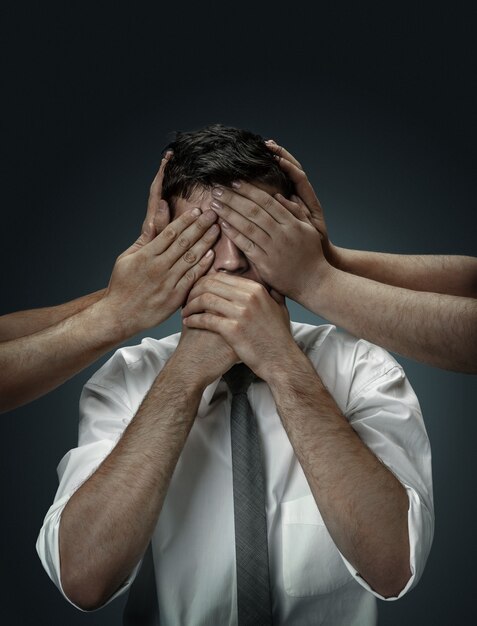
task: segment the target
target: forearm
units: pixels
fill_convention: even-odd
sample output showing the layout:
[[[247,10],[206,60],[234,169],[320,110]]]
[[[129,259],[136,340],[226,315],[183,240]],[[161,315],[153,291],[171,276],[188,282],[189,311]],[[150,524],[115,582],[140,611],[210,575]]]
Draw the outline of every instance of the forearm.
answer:
[[[16,312],[4,315],[0,317],[0,342],[11,340],[36,333],[49,327],[83,310],[101,299],[106,290],[101,290],[59,305]]]
[[[406,255],[352,250],[333,246],[332,262],[338,269],[386,284],[418,291],[431,292],[473,298],[477,298],[477,258],[468,256],[438,255]]]
[[[298,300],[304,306],[353,334],[408,357],[441,368],[469,373],[477,373],[477,299],[432,293],[420,292],[394,287],[357,276],[327,266],[327,271],[317,276],[316,280]]]
[[[370,451],[351,427],[324,386],[306,356],[301,354],[274,375],[269,383],[284,427],[307,479],[324,521],[337,547],[374,590],[385,596],[398,595],[410,577],[409,563],[410,559],[407,521],[408,499],[404,488],[391,472]]]
[[[83,608],[95,608],[104,603],[120,586],[129,575],[142,556],[156,524],[172,474],[196,414],[202,391],[198,386],[187,384],[174,367],[172,358],[158,377],[117,445],[94,474],[82,485],[69,501],[62,515],[60,533],[61,576],[64,591],[71,600]]]
[[[122,325],[118,322],[115,312],[107,303],[100,301],[80,312],[42,331],[20,338],[0,343],[0,370],[2,374],[0,381],[0,412],[9,410],[33,400],[58,386],[127,338]]]

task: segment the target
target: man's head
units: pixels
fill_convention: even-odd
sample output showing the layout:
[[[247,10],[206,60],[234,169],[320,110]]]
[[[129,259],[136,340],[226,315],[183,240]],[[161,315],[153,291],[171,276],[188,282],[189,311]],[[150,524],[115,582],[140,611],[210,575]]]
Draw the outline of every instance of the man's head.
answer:
[[[171,142],[165,149],[174,151],[164,171],[162,196],[169,204],[173,218],[194,207],[199,207],[203,211],[209,209],[212,200],[211,191],[214,185],[230,186],[233,180],[243,180],[254,184],[272,194],[279,192],[287,198],[293,193],[293,186],[260,136],[247,131],[216,124],[197,131],[177,133],[175,141]],[[221,271],[240,275],[263,283],[256,269],[239,249],[222,233],[214,246],[215,258],[209,273]]]
[[[232,181],[240,179],[248,182],[261,183],[288,197],[293,193],[292,183],[280,168],[272,152],[267,148],[262,137],[248,131],[216,124],[197,131],[185,132],[177,132],[175,140],[168,145],[165,150],[173,150],[173,155],[165,169],[162,192],[164,198],[173,209],[177,198],[189,199],[199,191],[209,190],[215,185],[230,185]]]

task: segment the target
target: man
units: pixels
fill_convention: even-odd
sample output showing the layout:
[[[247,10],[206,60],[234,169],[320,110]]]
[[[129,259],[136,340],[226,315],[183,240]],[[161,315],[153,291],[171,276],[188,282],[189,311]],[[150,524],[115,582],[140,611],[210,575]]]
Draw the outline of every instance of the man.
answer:
[[[40,533],[37,548],[47,572],[66,597],[83,611],[97,608],[129,588],[150,540],[153,552],[157,611],[161,624],[316,624],[376,624],[376,598],[398,598],[415,585],[423,570],[433,536],[433,503],[429,445],[418,402],[400,366],[381,349],[331,328],[290,323],[283,296],[267,286],[254,264],[223,234],[215,245],[213,266],[193,287],[185,303],[183,333],[158,341],[146,338],[141,345],[122,349],[86,384],[82,397],[79,447],[69,452],[59,465],[60,486]],[[254,182],[254,188],[277,204],[270,193],[290,194],[291,185],[258,135],[215,125],[197,132],[180,134],[171,146],[174,155],[165,170],[163,194],[178,218],[192,206],[213,207],[212,188],[220,192],[236,178]],[[255,417],[247,417],[246,426],[257,423],[258,432],[239,449],[236,435],[245,422],[237,421],[237,407],[247,408],[247,398]],[[236,391],[231,374],[239,361],[249,367],[257,377],[246,390]],[[244,482],[241,463],[259,439],[262,458]],[[264,542],[242,532],[255,529]],[[319,239],[317,230],[310,228],[310,238]],[[256,499],[262,485],[262,504]]]
[[[211,247],[218,235],[219,229],[215,224],[216,216],[213,210],[201,216],[190,211],[163,232],[169,221],[168,205],[161,198],[163,170],[171,153],[167,153],[152,184],[146,217],[141,235],[134,244],[119,257],[115,263],[108,288],[57,306],[16,312],[0,317],[0,412],[10,410],[33,400],[55,388],[117,345],[141,331],[159,324],[174,312],[197,278],[210,268],[212,259]]]
[[[264,195],[259,198],[252,187],[245,185],[224,191],[218,211],[224,231],[239,248],[246,253],[269,283],[310,310],[353,333],[406,356],[437,367],[468,373],[477,373],[477,258],[468,256],[402,255],[349,250],[333,245],[329,239],[322,208],[299,162],[284,148],[269,140],[267,144],[277,158],[283,170],[295,184],[297,196],[292,204],[280,196],[280,201],[287,210],[280,213],[280,221],[271,223],[269,210],[259,202],[269,202]],[[296,273],[300,267],[298,256],[291,260],[284,273],[281,256],[271,242],[285,235],[291,250],[302,244],[303,239],[309,239],[309,226],[316,228],[322,237],[315,249],[307,249],[306,288],[299,290],[295,282]],[[263,228],[271,236],[265,239]],[[274,205],[275,216],[280,210]],[[289,211],[298,219],[292,220]]]

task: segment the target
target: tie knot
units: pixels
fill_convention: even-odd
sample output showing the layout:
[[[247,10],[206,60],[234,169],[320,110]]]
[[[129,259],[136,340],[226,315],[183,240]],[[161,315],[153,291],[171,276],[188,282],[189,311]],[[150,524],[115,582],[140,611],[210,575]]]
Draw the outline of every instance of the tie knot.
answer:
[[[253,371],[243,363],[240,363],[235,365],[224,374],[223,378],[230,390],[233,396],[246,392],[251,383],[257,378]]]

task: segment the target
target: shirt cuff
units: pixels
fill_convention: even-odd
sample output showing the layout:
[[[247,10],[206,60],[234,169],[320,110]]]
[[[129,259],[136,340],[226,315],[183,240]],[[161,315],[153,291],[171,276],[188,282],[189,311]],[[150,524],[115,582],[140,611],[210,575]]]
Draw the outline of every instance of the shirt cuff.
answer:
[[[397,596],[385,597],[376,592],[360,575],[356,569],[350,564],[344,556],[340,553],[343,560],[347,568],[357,582],[376,597],[382,600],[389,601],[393,601],[401,598],[411,589],[416,585],[420,578],[424,569],[431,546],[433,535],[433,524],[432,517],[414,489],[408,486],[404,485],[409,499],[408,518],[408,527],[410,551],[410,566],[411,576],[405,586]]]

